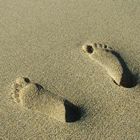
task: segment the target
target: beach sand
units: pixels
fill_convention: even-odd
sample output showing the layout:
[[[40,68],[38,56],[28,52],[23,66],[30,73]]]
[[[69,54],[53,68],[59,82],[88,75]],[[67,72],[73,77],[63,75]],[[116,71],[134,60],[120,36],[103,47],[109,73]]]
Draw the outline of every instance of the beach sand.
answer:
[[[136,140],[140,139],[140,89],[139,82],[135,87],[129,88],[125,88],[115,84],[107,73],[104,68],[88,58],[83,52],[81,48],[86,41],[106,43],[118,52],[124,59],[132,73],[139,77],[140,71],[140,11],[140,0],[129,0],[125,1],[119,0],[110,0],[106,1],[98,0],[45,0],[21,0],[1,0],[0,3],[0,139],[5,140],[86,140]],[[82,107],[82,116],[80,120],[73,123],[62,123],[44,114],[17,105],[11,97],[11,86],[16,78],[21,76],[28,77],[33,81],[38,83],[51,92],[56,94],[69,100],[76,105]]]

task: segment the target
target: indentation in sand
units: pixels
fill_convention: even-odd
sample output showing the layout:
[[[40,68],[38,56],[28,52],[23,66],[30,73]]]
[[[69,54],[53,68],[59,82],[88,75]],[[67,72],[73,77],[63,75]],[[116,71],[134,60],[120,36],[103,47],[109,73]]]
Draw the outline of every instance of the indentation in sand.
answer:
[[[52,93],[48,91],[45,91],[43,87],[39,84],[31,82],[28,78],[20,77],[16,79],[12,87],[12,91],[11,93],[14,100],[17,103],[22,107],[23,107],[36,111],[38,111],[51,117],[59,121],[64,122],[74,122],[80,119],[81,115],[81,111],[80,110],[77,106],[65,99]]]
[[[137,82],[137,78],[133,75],[129,69],[121,56],[117,52],[107,45],[105,44],[96,43],[92,44],[93,43],[87,43],[82,46],[83,51],[93,60],[95,61],[105,69],[110,77],[113,79],[114,83],[115,83],[120,86],[127,87],[125,88],[130,88],[136,86]]]

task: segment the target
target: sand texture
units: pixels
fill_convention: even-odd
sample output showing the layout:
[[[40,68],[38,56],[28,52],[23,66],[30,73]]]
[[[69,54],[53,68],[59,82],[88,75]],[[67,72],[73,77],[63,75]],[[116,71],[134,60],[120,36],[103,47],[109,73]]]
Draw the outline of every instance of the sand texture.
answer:
[[[14,83],[12,86],[11,95],[12,97],[15,102],[16,103],[23,108],[38,112],[39,113],[41,113],[53,118],[61,122],[67,123],[74,122],[78,121],[81,117],[81,113],[80,108],[74,105],[74,104],[62,97],[50,92],[50,91],[44,89],[40,84],[32,82],[29,78],[22,77],[18,77],[13,83]]]
[[[140,0],[74,0],[0,0],[0,140],[140,140],[140,64]],[[72,123],[63,123],[47,115],[18,105],[13,99],[11,95],[12,88],[11,87],[16,78],[20,77],[30,77],[31,81],[39,83],[46,89],[52,93],[65,98],[70,101],[75,105],[80,106],[82,113],[81,119]],[[114,83],[105,69],[85,55],[81,48],[87,42],[100,43],[107,44],[120,54],[131,72],[138,78],[138,84],[130,88],[125,88]]]
[[[82,47],[82,49],[86,56],[87,55],[88,55],[90,59],[94,61],[94,64],[96,61],[98,65],[102,66],[102,69],[104,69],[113,81],[113,82],[119,86],[121,86],[127,88],[131,88],[137,85],[138,81],[138,76],[132,73],[129,69],[126,63],[120,54],[113,49],[107,45],[105,44],[95,43],[92,43],[88,44],[84,44]]]

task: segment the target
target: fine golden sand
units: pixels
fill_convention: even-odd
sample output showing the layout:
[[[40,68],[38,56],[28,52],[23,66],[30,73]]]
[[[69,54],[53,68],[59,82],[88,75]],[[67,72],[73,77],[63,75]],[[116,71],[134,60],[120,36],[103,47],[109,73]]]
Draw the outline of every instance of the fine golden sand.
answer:
[[[140,87],[139,83],[140,75],[140,18],[140,0],[129,0],[125,1],[119,0],[52,0],[1,0],[0,3],[0,140],[87,140],[140,140]],[[39,83],[45,89],[58,96],[64,98],[73,103],[73,105],[80,107],[81,111],[81,119],[71,123],[64,122],[58,119],[60,114],[58,112],[56,118],[35,110],[18,104],[18,98],[11,97],[12,86],[17,77],[29,77],[31,81]],[[116,85],[121,82],[116,79],[116,84],[112,81],[111,77],[106,70],[109,67],[105,64],[106,68],[102,67],[97,63],[92,60],[83,52],[82,47],[86,42],[99,43],[99,42],[107,44],[120,54],[131,72],[136,78],[138,82],[131,89]],[[44,112],[48,111],[46,106],[46,111],[43,107]],[[16,93],[14,97],[19,97]],[[105,54],[104,61],[106,59]]]

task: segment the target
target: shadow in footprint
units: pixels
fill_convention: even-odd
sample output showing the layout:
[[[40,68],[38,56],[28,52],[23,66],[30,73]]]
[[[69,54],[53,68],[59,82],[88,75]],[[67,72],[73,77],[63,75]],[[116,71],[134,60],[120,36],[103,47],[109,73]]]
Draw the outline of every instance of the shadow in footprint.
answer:
[[[138,77],[136,75],[132,74],[132,73],[129,69],[122,57],[121,58],[120,54],[114,51],[112,51],[112,54],[116,56],[120,62],[123,68],[123,72],[121,80],[120,85],[126,88],[131,88],[137,85]]]
[[[81,108],[77,106],[76,106],[67,100],[65,100],[64,103],[65,108],[66,112],[65,114],[66,122],[70,122],[68,123],[74,122],[80,120],[81,116],[82,116],[82,112],[83,112]]]
[[[69,123],[75,122],[79,120],[80,120],[82,113],[82,109],[79,107],[75,105],[67,100],[64,100],[65,114],[65,121]],[[40,84],[36,83],[35,84],[36,86],[39,91],[44,89]]]
[[[39,91],[44,89],[43,86],[39,85],[41,84],[35,83],[36,86]]]

